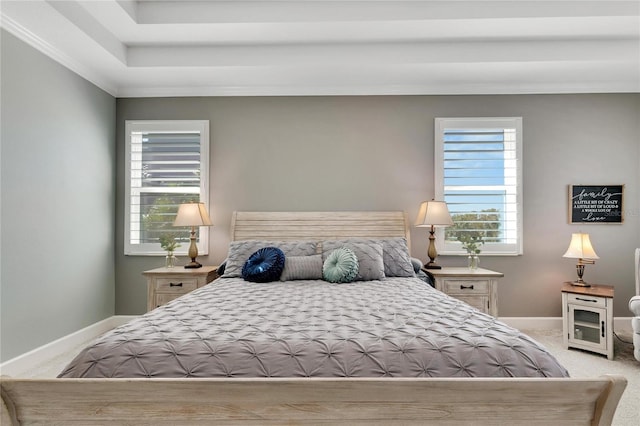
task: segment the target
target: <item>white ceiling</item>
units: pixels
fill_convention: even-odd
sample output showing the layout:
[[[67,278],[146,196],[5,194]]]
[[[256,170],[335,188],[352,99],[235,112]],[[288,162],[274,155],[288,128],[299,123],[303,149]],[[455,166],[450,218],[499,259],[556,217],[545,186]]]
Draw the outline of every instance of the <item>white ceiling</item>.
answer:
[[[159,96],[329,95],[394,94],[467,94],[640,92],[640,0],[626,1],[482,1],[337,1],[333,0],[245,1],[98,1],[0,1],[2,27],[117,97]]]

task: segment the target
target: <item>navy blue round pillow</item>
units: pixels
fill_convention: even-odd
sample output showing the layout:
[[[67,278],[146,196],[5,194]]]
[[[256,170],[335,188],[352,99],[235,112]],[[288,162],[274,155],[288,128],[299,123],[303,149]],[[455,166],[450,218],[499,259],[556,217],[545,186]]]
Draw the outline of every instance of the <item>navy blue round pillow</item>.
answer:
[[[244,263],[242,270],[242,277],[248,281],[261,283],[275,281],[279,280],[284,268],[285,258],[283,251],[275,247],[266,247],[260,249],[251,255],[249,259]]]

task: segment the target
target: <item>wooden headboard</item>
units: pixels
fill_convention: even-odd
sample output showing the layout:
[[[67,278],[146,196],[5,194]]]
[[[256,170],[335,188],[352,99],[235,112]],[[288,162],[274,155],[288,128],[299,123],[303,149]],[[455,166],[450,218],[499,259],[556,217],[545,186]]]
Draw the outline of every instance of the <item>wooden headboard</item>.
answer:
[[[339,239],[351,237],[376,238],[405,237],[410,248],[410,234],[406,214],[402,211],[370,211],[326,212],[247,212],[239,211],[234,213],[232,218],[231,235],[232,240],[262,239],[267,240],[318,240]]]

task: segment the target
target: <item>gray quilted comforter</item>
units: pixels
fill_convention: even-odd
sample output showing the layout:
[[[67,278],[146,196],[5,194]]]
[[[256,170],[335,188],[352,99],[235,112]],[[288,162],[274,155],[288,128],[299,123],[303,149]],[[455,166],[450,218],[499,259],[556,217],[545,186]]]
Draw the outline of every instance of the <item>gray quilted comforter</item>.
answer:
[[[331,284],[324,281],[297,281],[260,284],[250,283],[238,278],[221,278],[206,286],[171,302],[103,335],[75,358],[59,377],[351,377],[524,377],[568,376],[567,371],[540,345],[522,333],[432,288],[417,278],[393,278],[344,284]]]

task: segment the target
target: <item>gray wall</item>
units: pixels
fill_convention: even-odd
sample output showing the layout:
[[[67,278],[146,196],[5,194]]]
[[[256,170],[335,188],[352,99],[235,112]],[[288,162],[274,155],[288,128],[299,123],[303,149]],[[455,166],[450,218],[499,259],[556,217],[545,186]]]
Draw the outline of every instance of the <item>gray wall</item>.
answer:
[[[640,246],[640,94],[500,96],[280,97],[121,99],[117,100],[3,31],[1,35],[1,131],[0,360],[5,360],[115,314],[139,314],[145,310],[146,290],[141,271],[162,265],[162,258],[123,256],[124,121],[128,119],[208,119],[211,123],[211,212],[216,226],[211,229],[210,255],[202,257],[206,263],[217,264],[224,258],[229,240],[230,217],[233,210],[405,210],[413,221],[420,201],[433,197],[433,118],[448,116],[524,116],[525,256],[516,257],[483,257],[482,266],[504,272],[499,291],[500,316],[561,316],[559,291],[562,281],[574,278],[574,261],[561,258],[573,231],[589,232],[601,260],[587,267],[586,279],[616,286],[615,316],[629,316],[626,305],[633,292],[632,248]],[[621,225],[571,225],[567,223],[567,185],[573,183],[625,183],[625,222]],[[427,231],[413,228],[412,254],[425,260]],[[463,258],[442,256],[438,262],[449,266],[464,265]]]
[[[482,257],[482,266],[504,272],[499,288],[499,310],[501,316],[561,317],[560,287],[564,281],[575,278],[575,261],[562,258],[574,231],[588,232],[601,260],[587,267],[586,280],[616,286],[615,316],[630,316],[626,306],[633,292],[633,248],[640,245],[639,171],[640,94],[583,95],[439,96],[177,98],[127,99],[117,100],[117,123],[116,314],[137,314],[145,311],[146,290],[141,271],[163,265],[159,257],[127,257],[123,256],[124,119],[208,119],[211,126],[211,165],[210,188],[211,214],[215,225],[211,230],[210,255],[201,257],[208,264],[217,264],[224,259],[229,240],[230,221],[233,210],[404,210],[413,221],[420,202],[433,197],[433,117],[480,116],[522,116],[524,120],[524,256],[514,257]],[[625,222],[621,225],[570,225],[567,220],[567,185],[568,184],[625,184]],[[412,228],[412,253],[419,258],[426,259],[427,230]],[[464,265],[464,258],[442,256],[438,263],[451,266]]]
[[[115,99],[3,30],[1,34],[1,210],[1,348],[0,359],[6,360],[113,315],[115,302],[114,242],[115,168]]]

